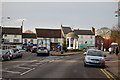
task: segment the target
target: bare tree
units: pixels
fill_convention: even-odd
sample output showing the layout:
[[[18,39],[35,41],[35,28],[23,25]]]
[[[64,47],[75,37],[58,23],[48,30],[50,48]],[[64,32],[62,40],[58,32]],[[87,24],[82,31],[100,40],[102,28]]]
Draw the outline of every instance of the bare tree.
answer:
[[[96,35],[99,35],[103,37],[106,37],[111,35],[111,30],[110,29],[106,27],[103,27],[101,28],[96,31]]]

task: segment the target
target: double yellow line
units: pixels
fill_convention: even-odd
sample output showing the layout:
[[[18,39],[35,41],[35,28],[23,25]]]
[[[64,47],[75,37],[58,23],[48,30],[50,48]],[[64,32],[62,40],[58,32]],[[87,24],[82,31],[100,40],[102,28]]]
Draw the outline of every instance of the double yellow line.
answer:
[[[117,80],[107,71],[105,70],[107,69],[100,69],[107,77],[108,78],[111,80]]]

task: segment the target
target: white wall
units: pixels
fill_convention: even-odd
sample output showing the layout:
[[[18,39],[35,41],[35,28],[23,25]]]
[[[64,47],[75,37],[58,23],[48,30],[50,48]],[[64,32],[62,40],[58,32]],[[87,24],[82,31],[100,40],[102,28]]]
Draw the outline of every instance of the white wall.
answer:
[[[91,40],[92,42],[92,44],[95,44],[95,35],[82,35],[77,35],[79,36],[78,41],[78,42],[80,45],[82,40],[84,45],[85,43],[86,40],[87,42],[87,44],[91,44]],[[80,37],[83,36],[83,38]],[[92,40],[91,37],[91,36],[92,36]]]
[[[23,45],[25,43],[25,39],[27,39],[27,43],[30,43],[28,42],[32,40],[27,38],[24,38],[23,41]],[[33,40],[33,44],[37,44],[37,39],[32,39]]]
[[[22,38],[21,40],[22,36],[23,35],[16,35],[16,38],[15,35],[7,35],[6,38],[4,34],[3,37],[5,39],[9,39],[9,42],[14,42],[14,39],[19,39],[19,43],[23,42],[22,41]]]

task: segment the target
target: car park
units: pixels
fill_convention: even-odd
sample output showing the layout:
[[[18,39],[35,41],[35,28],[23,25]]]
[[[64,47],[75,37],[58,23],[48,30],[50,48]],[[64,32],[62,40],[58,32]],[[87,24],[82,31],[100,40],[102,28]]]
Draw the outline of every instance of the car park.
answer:
[[[105,56],[101,50],[93,49],[89,49],[88,51],[84,53],[85,57],[84,55],[84,65],[85,67],[89,65],[98,66],[105,67],[105,60],[106,54]]]
[[[49,56],[49,50],[45,47],[38,47],[37,52],[37,56],[41,55],[45,55]]]

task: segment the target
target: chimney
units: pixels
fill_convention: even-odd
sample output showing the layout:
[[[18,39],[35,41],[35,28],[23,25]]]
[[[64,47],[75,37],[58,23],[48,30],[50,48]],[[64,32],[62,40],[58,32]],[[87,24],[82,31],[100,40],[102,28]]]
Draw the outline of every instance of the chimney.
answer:
[[[91,30],[94,34],[95,32],[95,28],[93,27],[91,27]]]

